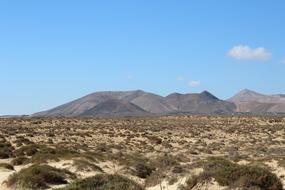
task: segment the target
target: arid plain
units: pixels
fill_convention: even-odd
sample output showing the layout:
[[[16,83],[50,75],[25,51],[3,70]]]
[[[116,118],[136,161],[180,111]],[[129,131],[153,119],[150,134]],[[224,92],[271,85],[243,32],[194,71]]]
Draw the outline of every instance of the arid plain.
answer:
[[[84,179],[96,180],[96,178],[115,179],[114,183],[126,183],[125,189],[167,190],[214,189],[283,189],[285,182],[285,117],[261,116],[208,116],[180,116],[112,118],[30,118],[0,119],[0,189],[6,190],[19,189],[64,189],[68,190],[83,189]]]

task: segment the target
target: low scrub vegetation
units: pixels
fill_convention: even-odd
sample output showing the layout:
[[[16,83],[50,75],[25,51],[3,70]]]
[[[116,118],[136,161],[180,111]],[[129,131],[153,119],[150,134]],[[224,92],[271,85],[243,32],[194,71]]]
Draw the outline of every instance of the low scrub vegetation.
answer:
[[[13,151],[14,149],[10,143],[5,142],[1,142],[0,145],[0,159],[5,159],[9,158],[13,156]]]
[[[246,189],[269,190],[282,190],[282,184],[276,175],[272,173],[268,170],[257,166],[245,165],[240,165],[236,164],[224,159],[220,158],[212,158],[204,165],[204,172],[197,176],[193,176],[190,178],[188,180],[185,187],[181,188],[184,190],[190,190],[196,186],[197,184],[202,183],[208,181],[213,178],[222,186],[228,186],[233,189]]]
[[[12,160],[11,163],[13,166],[17,166],[25,164],[29,162],[29,158],[28,158],[24,156],[19,156],[21,157],[17,157]]]
[[[179,115],[171,116],[138,118],[134,117],[126,118],[18,118],[0,119],[0,162],[9,165],[2,165],[0,173],[0,189],[8,188],[1,182],[6,179],[9,189],[24,189],[22,187],[27,187],[35,189],[54,188],[53,184],[67,183],[60,187],[83,189],[82,185],[94,180],[106,185],[105,178],[115,180],[106,174],[118,174],[129,177],[146,188],[169,189],[184,182],[185,176],[193,176],[188,181],[186,189],[194,188],[211,189],[214,181],[214,187],[218,184],[223,186],[227,189],[265,189],[272,190],[281,188],[279,179],[284,181],[285,154],[284,139],[285,118],[280,119],[276,117],[236,116],[210,116]],[[100,177],[94,177],[76,181],[69,179],[70,175],[64,170],[54,170],[44,165],[56,166],[67,169],[73,172],[81,179],[98,174],[104,174]],[[227,160],[216,158],[211,158],[222,154]],[[15,173],[9,180],[7,174]],[[96,190],[106,186],[95,187]],[[240,165],[250,163],[250,165]],[[16,171],[12,170],[13,166]]]
[[[14,155],[19,157],[22,158],[26,156],[31,156],[31,158],[27,160],[26,161],[25,163],[29,163],[28,162],[38,164],[46,163],[49,161],[58,161],[62,158],[69,158],[69,157],[73,158],[77,156],[77,152],[63,148],[64,147],[58,147],[54,148],[42,145],[26,145],[28,146],[23,146],[18,149],[14,151]]]
[[[172,180],[171,178],[172,181],[176,175],[177,174],[182,173],[182,169],[180,165],[181,157],[174,156],[170,154],[165,154],[161,156],[159,156],[151,162],[151,169],[145,171],[149,171],[148,175],[146,178],[146,186],[149,187],[156,185],[162,182],[162,180],[168,176],[171,176]]]
[[[0,168],[2,168],[10,170],[14,170],[14,167],[12,165],[5,163],[0,163]]]
[[[138,163],[137,165],[136,163],[135,170],[135,175],[141,178],[145,178],[144,179],[151,175],[152,173],[155,169],[155,168],[143,163]]]
[[[125,177],[123,177],[119,175],[114,175],[100,174],[93,177],[91,177],[77,181],[71,184],[64,188],[60,189],[61,190],[143,190],[143,189],[140,185]]]
[[[38,152],[38,150],[39,146],[35,145],[25,145],[27,146],[23,146],[18,149],[14,151],[14,155],[17,156],[32,156]]]
[[[16,189],[29,189],[36,190],[45,189],[49,187],[49,185],[54,184],[66,184],[67,182],[66,178],[75,178],[75,175],[70,172],[66,170],[59,169],[46,165],[33,165],[29,167],[21,170],[17,173],[11,175],[6,182],[6,186]]]
[[[82,159],[77,159],[75,160],[74,160],[72,165],[76,168],[77,171],[92,171],[103,172],[103,171],[100,167],[93,163],[92,163],[89,161]]]

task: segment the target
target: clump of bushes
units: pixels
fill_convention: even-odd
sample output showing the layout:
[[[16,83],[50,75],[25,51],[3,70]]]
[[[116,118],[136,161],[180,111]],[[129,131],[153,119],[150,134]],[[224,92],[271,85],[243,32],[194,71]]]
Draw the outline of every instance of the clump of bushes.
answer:
[[[19,156],[21,157],[17,157],[12,160],[11,163],[13,166],[17,166],[22,165],[28,163],[29,160],[30,159],[24,156]]]
[[[13,147],[10,143],[6,142],[1,142],[0,145],[0,159],[5,159],[9,158],[13,156],[13,152],[14,148]]]
[[[26,145],[35,144],[28,139],[22,136],[18,136],[16,137],[17,139],[12,143],[16,144],[17,147],[19,147],[23,145]]]
[[[198,176],[194,176],[189,179],[188,180],[183,190],[189,190],[196,186],[197,184],[214,178],[220,185],[224,186],[228,186],[232,188],[236,188],[247,189],[251,188],[258,189],[283,190],[282,184],[279,178],[268,170],[264,168],[256,166],[248,165],[240,165],[221,158],[212,158],[207,162],[205,163],[204,168],[204,172]]]
[[[60,160],[58,155],[51,153],[43,153],[39,152],[37,153],[30,158],[32,159],[28,160],[32,163],[39,164],[43,163],[47,163],[49,161],[58,161]]]
[[[7,163],[0,163],[0,168],[2,168],[10,170],[14,170],[14,167],[11,165]]]
[[[76,181],[64,188],[59,189],[61,190],[110,190],[143,190],[143,187],[131,180],[125,177],[118,175],[117,175],[98,174],[98,175],[84,179]]]
[[[78,171],[94,171],[103,172],[103,171],[100,167],[95,164],[91,163],[91,162],[84,159],[75,159],[77,160],[73,160],[73,165],[76,169]]]
[[[23,146],[18,149],[14,151],[14,155],[17,156],[32,156],[38,152],[38,150],[39,146],[35,145],[25,145],[27,146]]]
[[[151,162],[151,166],[154,168],[150,175],[146,177],[146,186],[150,187],[159,184],[171,171],[173,176],[177,174],[179,174],[183,172],[180,165],[180,158],[177,157],[170,154],[165,154],[163,155],[158,157],[154,160]]]
[[[17,173],[11,175],[6,182],[6,185],[13,188],[18,189],[44,189],[48,188],[50,184],[65,184],[67,183],[66,178],[75,178],[74,174],[66,170],[60,169],[55,168],[48,165],[33,165],[29,167],[21,170]]]
[[[135,170],[135,175],[141,178],[145,178],[144,179],[151,175],[152,173],[155,169],[155,168],[148,165],[144,163],[138,163],[137,165],[136,163]]]
[[[154,144],[158,145],[162,143],[162,142],[161,138],[154,136],[149,136],[148,138],[152,144]]]
[[[61,157],[62,158],[73,158],[77,156],[78,156],[77,152],[61,147],[57,147],[55,148],[49,147],[42,145],[26,145],[28,146],[23,146],[20,148],[14,151],[14,155],[18,157],[28,156],[32,156],[31,157],[27,162],[35,163],[37,164],[46,163],[49,161],[59,161]]]

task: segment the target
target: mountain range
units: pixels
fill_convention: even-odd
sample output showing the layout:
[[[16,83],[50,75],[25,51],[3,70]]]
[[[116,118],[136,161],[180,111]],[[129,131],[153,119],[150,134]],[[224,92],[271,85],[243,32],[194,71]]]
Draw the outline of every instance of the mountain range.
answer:
[[[246,89],[240,92],[227,101],[235,103],[236,107],[236,112],[241,112],[260,113],[284,113],[285,111],[285,95],[283,94],[267,95],[262,94]]]
[[[266,95],[245,89],[238,93],[228,100],[221,100],[206,90],[200,93],[191,93],[187,94],[173,93],[165,97],[140,90],[132,91],[114,91],[96,92],[49,110],[33,114],[32,117],[73,117],[114,116],[142,116],[157,115],[180,114],[220,114],[249,113],[257,114],[276,113],[285,113],[285,95],[281,94],[271,95]]]

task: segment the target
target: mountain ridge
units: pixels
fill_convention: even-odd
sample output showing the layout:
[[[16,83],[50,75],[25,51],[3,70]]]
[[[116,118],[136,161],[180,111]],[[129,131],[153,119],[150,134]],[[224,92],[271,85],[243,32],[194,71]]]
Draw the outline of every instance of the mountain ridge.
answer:
[[[279,94],[267,95],[256,92],[251,90],[245,89],[236,94],[232,97],[227,100],[227,101],[235,103],[237,109],[234,111],[239,112],[262,113],[276,113],[285,112],[285,95],[283,94]]]
[[[244,89],[227,100],[223,100],[218,98],[208,91],[203,91],[200,93],[188,93],[184,94],[175,92],[166,96],[162,96],[141,90],[121,91],[107,91],[95,92],[61,105],[45,111],[36,113],[31,115],[33,117],[70,117],[115,116],[135,116],[158,115],[162,115],[183,113],[204,114],[232,114],[241,112],[250,113],[285,113],[285,94],[266,95],[250,90]]]

